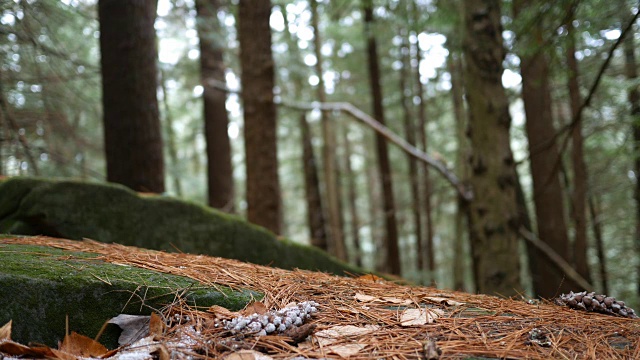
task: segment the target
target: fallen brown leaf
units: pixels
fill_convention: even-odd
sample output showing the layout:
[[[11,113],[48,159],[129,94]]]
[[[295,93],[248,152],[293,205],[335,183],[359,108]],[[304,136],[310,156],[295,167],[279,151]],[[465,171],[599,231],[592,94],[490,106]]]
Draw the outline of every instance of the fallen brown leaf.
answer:
[[[71,335],[66,335],[58,350],[72,355],[84,357],[99,357],[108,352],[107,348],[98,342],[90,338],[72,331]]]
[[[153,338],[157,340],[162,337],[164,333],[164,329],[165,325],[162,319],[158,314],[154,312],[154,313],[151,314],[149,324],[149,335],[154,337]]]
[[[9,320],[6,324],[1,327],[0,328],[0,340],[5,340],[3,339],[10,340],[11,338],[11,334],[12,320]]]
[[[255,313],[259,315],[262,315],[268,312],[268,310],[265,305],[261,302],[255,302],[248,304],[246,308],[242,310],[242,314],[246,316],[249,316]]]

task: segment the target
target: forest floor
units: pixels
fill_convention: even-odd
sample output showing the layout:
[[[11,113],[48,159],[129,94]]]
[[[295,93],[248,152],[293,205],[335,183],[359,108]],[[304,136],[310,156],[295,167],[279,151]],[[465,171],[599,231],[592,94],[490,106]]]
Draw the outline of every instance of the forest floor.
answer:
[[[33,350],[33,354],[68,359],[83,357],[96,357],[117,359],[184,358],[267,359],[339,358],[362,359],[478,359],[496,358],[525,359],[640,359],[640,320],[574,310],[548,302],[523,299],[510,299],[399,284],[371,275],[349,278],[302,270],[289,271],[215,257],[154,251],[92,241],[74,241],[43,237],[3,239],[3,243],[42,245],[73,251],[95,253],[104,261],[188,277],[208,286],[223,285],[238,289],[248,289],[264,293],[264,299],[237,313],[215,306],[203,310],[191,307],[179,299],[152,316],[149,332],[130,345],[101,353],[90,353],[74,350],[70,343],[83,341],[67,336],[58,350]],[[295,308],[295,304],[314,304],[311,316],[298,326],[292,326],[283,332],[276,331],[260,337],[244,328],[228,326],[233,318],[248,319],[254,312],[273,321],[273,316]],[[19,355],[5,351],[0,345],[0,358]],[[0,340],[4,334],[0,327]]]

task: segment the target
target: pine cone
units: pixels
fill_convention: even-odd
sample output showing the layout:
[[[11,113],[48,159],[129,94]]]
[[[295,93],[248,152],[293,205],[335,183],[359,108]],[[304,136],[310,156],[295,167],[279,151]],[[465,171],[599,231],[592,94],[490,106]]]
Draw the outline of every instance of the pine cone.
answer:
[[[596,294],[592,292],[587,293],[586,291],[575,293],[571,291],[569,294],[563,294],[554,300],[557,305],[566,306],[575,309],[601,313],[611,315],[615,315],[630,318],[638,318],[634,310],[626,306],[624,302],[617,300],[613,297],[609,297],[605,295]]]

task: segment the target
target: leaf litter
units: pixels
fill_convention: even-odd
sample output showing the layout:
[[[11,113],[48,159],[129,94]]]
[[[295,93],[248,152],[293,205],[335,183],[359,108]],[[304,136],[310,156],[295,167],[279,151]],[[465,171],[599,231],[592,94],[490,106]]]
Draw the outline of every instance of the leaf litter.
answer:
[[[452,359],[473,357],[527,359],[580,358],[626,359],[640,358],[640,321],[631,319],[577,311],[548,302],[529,302],[524,299],[507,299],[485,295],[476,295],[427,287],[417,287],[397,284],[372,275],[349,278],[302,270],[289,271],[207,256],[160,252],[88,240],[75,241],[41,237],[0,239],[0,243],[18,243],[49,246],[74,251],[98,253],[105,261],[189,277],[207,286],[225,285],[236,289],[245,288],[265,293],[263,301],[251,304],[243,311],[235,312],[216,306],[205,309],[190,307],[180,299],[162,309],[148,321],[146,335],[120,348],[109,351],[93,340],[74,333],[66,337],[58,349],[17,344],[10,339],[11,322],[0,328],[0,356],[41,357],[66,360],[93,357],[108,359],[187,359],[220,358],[231,360],[253,360],[323,358],[379,359]],[[229,331],[223,324],[237,317],[268,313],[308,301],[315,301],[318,309],[304,324],[263,336]]]

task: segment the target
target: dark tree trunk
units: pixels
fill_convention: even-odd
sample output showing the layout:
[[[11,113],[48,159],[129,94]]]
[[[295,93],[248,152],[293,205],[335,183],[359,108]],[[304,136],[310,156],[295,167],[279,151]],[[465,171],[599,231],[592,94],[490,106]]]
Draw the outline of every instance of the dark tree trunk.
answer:
[[[473,256],[475,281],[479,292],[509,296],[518,294],[521,288],[519,275],[520,267],[518,252],[518,232],[520,224],[517,203],[517,181],[514,161],[511,149],[509,132],[511,121],[508,108],[509,102],[501,81],[505,51],[503,46],[500,5],[500,0],[465,0],[463,4],[465,29],[464,52],[466,67],[464,71],[465,86],[469,107],[469,126],[467,130],[472,150],[469,160],[472,173],[470,180],[475,196],[469,205],[469,231]]]
[[[335,156],[336,148],[336,140],[335,127],[331,120],[327,111],[321,111],[321,119],[323,138],[322,152],[323,156],[323,166],[328,213],[329,227],[329,242],[328,247],[331,254],[342,260],[346,260],[347,256],[344,238],[344,228],[340,196],[339,175],[337,169],[337,161]],[[316,57],[315,71],[319,81],[316,90],[318,102],[326,102],[325,84],[323,78],[323,57],[321,51],[322,44],[319,29],[318,9],[317,8],[318,4],[317,0],[311,0],[310,4],[312,15],[311,19],[314,35],[314,53]]]
[[[225,84],[225,66],[223,58],[224,38],[218,18],[217,13],[220,7],[219,0],[196,0],[197,18],[197,25],[200,47],[200,75],[203,88],[204,118],[204,124],[207,153],[208,200],[210,206],[232,213],[234,209],[234,190],[230,143],[227,130],[228,124],[228,115],[226,109],[226,95],[224,91],[213,85],[217,84]]]
[[[274,63],[271,47],[271,33],[269,22],[271,11],[270,0],[244,0],[239,2],[238,17],[238,37],[240,45],[240,54],[242,94],[244,117],[244,133],[247,176],[247,216],[249,221],[267,228],[277,234],[281,234],[281,207],[278,169],[276,127],[276,109],[273,99],[274,75]]]
[[[156,37],[154,25],[156,14],[156,1],[130,1],[100,0],[98,6],[100,25],[100,37],[105,145],[107,169],[107,180],[125,185],[137,191],[161,193],[165,191],[163,149],[157,97],[156,95],[158,82]]]
[[[359,231],[360,229],[360,216],[358,215],[357,204],[357,193],[355,180],[355,176],[351,160],[351,154],[352,152],[350,142],[348,138],[349,129],[348,124],[345,124],[344,129],[342,133],[343,137],[345,156],[345,174],[347,178],[347,197],[349,212],[351,219],[351,238],[352,236],[354,254],[353,255],[354,262],[358,267],[362,266],[362,257]]]
[[[385,245],[387,252],[387,270],[392,274],[400,274],[401,272],[395,204],[392,181],[391,168],[386,141],[382,135],[376,133],[376,151],[380,168],[380,174],[382,186],[383,204],[386,233]],[[367,61],[368,65],[374,118],[383,124],[385,124],[383,107],[382,102],[383,97],[380,81],[380,71],[378,61],[377,46],[373,28],[374,24],[373,9],[373,5],[371,0],[364,0],[364,7],[365,37],[367,40]]]
[[[640,259],[640,93],[637,86],[634,86],[628,90],[628,100],[630,104],[631,112],[630,110],[633,137],[634,161],[634,169],[636,180],[634,195],[636,203],[636,210],[635,219],[636,223],[635,234],[635,246],[636,256]],[[635,50],[634,37],[631,33],[624,40],[625,68],[626,77],[631,81],[636,81],[638,77]],[[640,295],[640,262],[636,268],[637,286],[637,294]]]
[[[534,52],[521,55],[522,95],[524,103],[526,119],[526,129],[529,146],[531,172],[533,181],[533,190],[538,232],[539,238],[548,245],[567,262],[571,263],[571,249],[568,237],[563,202],[564,196],[559,177],[559,154],[555,138],[555,130],[553,125],[551,97],[549,82],[549,66],[543,46],[543,31],[541,23],[537,22],[530,26],[526,34],[521,34],[518,40],[534,48]],[[529,261],[532,271],[533,285],[536,295],[546,298],[552,298],[558,294],[581,289],[579,285],[566,276],[549,258],[536,248],[529,246]],[[525,11],[532,11],[536,1],[521,1],[513,5],[516,15]],[[525,10],[523,5],[528,6]]]
[[[602,228],[599,216],[599,212],[595,203],[596,202],[593,197],[589,197],[588,202],[592,228],[596,245],[597,253],[599,261],[599,274],[601,279],[602,287],[602,293],[607,294],[609,293],[608,278],[606,267],[606,257],[604,249],[604,243],[603,239]]]
[[[407,141],[411,146],[416,146],[416,130],[423,131],[414,124],[413,115],[410,110],[411,102],[409,94],[412,94],[410,78],[411,73],[410,60],[410,51],[408,41],[408,35],[406,30],[402,29],[400,33],[402,37],[402,42],[399,50],[401,58],[402,66],[400,73],[399,90],[401,98],[405,135]],[[416,239],[416,267],[418,271],[423,271],[423,240],[421,203],[420,180],[418,170],[418,161],[412,156],[408,154],[409,176],[409,181],[414,228]]]
[[[460,50],[449,48],[450,54],[448,58],[449,71],[451,75],[451,91],[456,129],[456,138],[458,145],[456,157],[456,172],[464,181],[468,181],[470,174],[469,167],[465,160],[468,156],[469,150],[468,142],[464,132],[464,125],[466,122],[466,112],[464,106],[464,101],[463,68]],[[465,263],[468,263],[466,250],[464,248],[468,246],[465,237],[464,225],[466,224],[465,220],[468,216],[468,205],[463,199],[459,197],[457,202],[457,206],[455,222],[455,228],[453,270],[453,277],[454,289],[459,290],[464,290],[464,285]]]
[[[327,241],[327,234],[325,230],[325,222],[320,193],[320,185],[316,160],[313,150],[311,131],[306,119],[306,114],[300,115],[300,126],[302,134],[303,156],[303,167],[305,179],[305,194],[307,205],[307,218],[310,231],[311,240],[311,244],[326,251],[328,246]]]
[[[575,124],[572,133],[572,150],[571,157],[574,171],[573,178],[572,209],[572,216],[575,228],[575,235],[573,247],[573,257],[576,270],[587,281],[591,282],[591,278],[587,258],[587,249],[588,249],[586,225],[586,202],[588,178],[587,169],[584,159],[582,127],[582,120],[581,113],[579,109],[582,101],[581,99],[578,80],[578,67],[575,55],[575,32],[572,24],[574,18],[573,13],[575,8],[569,9],[571,15],[565,25],[568,31],[567,39],[566,58],[569,73],[568,82],[568,87],[570,98],[572,120]]]

